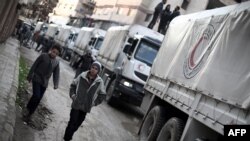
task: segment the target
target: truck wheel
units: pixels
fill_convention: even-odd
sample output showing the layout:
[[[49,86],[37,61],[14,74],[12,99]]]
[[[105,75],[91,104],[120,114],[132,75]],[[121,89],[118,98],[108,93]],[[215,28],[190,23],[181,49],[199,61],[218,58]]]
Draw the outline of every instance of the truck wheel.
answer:
[[[157,139],[157,141],[179,141],[181,137],[184,127],[184,123],[183,120],[182,120],[178,118],[174,117],[170,119],[169,119],[165,125],[163,127],[159,134],[159,135]]]
[[[158,135],[158,134],[163,126],[166,120],[166,112],[163,107],[157,106],[155,106],[149,113],[146,118],[142,126],[141,132],[140,135],[140,141],[155,141]]]
[[[106,100],[108,104],[112,104],[114,100],[113,94],[115,91],[115,85],[116,79],[114,79],[109,85],[107,91]]]

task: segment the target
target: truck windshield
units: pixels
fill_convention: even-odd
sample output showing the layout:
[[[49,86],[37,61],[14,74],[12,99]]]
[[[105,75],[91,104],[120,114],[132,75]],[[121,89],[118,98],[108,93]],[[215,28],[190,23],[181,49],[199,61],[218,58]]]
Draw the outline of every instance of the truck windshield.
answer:
[[[143,40],[142,40],[139,45],[135,53],[135,59],[136,59],[145,63],[149,66],[152,66],[152,64],[157,54],[159,47],[159,45],[154,44],[150,42]]]
[[[98,38],[96,42],[97,42],[94,48],[97,50],[99,50],[103,42],[103,39],[102,38]]]

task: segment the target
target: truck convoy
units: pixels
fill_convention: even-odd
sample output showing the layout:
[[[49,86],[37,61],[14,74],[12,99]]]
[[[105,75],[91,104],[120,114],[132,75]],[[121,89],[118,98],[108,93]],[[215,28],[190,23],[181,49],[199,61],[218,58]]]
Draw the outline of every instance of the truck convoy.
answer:
[[[164,36],[152,30],[142,26],[138,25],[131,25],[129,26],[122,26],[110,27],[107,32],[102,45],[97,56],[97,60],[102,64],[104,68],[101,74],[105,82],[107,90],[107,102],[111,104],[114,98],[120,98],[126,101],[139,106],[141,102],[144,95],[143,92],[143,87],[150,71],[151,66],[157,53],[159,49]]]
[[[161,141],[165,140],[174,141],[210,141],[223,140],[224,131],[225,125],[243,125],[250,124],[250,114],[249,110],[250,104],[250,67],[249,63],[250,57],[250,2],[243,3],[217,9],[204,11],[188,15],[179,16],[170,23],[166,36],[158,53],[144,88],[145,92],[145,96],[141,106],[146,112],[140,128],[140,140],[155,141]]]
[[[93,48],[93,50],[99,48],[96,46],[100,46],[101,42],[102,44],[101,40],[104,38],[106,31],[100,29],[85,27],[83,27],[79,32],[78,36],[75,42],[72,55],[71,55],[72,57],[70,61],[70,65],[73,66],[79,60],[82,55],[84,55],[86,50],[89,49]]]

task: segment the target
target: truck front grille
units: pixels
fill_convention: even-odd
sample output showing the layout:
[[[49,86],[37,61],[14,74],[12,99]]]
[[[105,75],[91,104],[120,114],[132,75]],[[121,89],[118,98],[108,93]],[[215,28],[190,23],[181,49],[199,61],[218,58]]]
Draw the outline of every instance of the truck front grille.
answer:
[[[144,81],[146,81],[148,77],[148,76],[145,75],[139,72],[135,71],[135,75]]]

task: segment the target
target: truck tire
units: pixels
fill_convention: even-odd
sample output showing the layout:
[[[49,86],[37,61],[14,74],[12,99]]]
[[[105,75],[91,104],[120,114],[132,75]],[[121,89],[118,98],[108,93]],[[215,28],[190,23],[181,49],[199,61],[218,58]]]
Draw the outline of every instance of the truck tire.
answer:
[[[172,119],[171,117],[163,127],[161,130],[157,139],[157,141],[179,141],[181,137],[184,127],[184,123],[183,120],[179,119],[180,118],[173,117]]]
[[[140,141],[155,141],[161,129],[166,121],[166,112],[163,107],[159,106],[155,106],[149,113],[146,118],[142,126],[142,128],[140,134]]]
[[[114,101],[113,93],[115,92],[115,85],[116,79],[114,79],[109,85],[107,91],[106,100],[109,105],[111,105]]]

